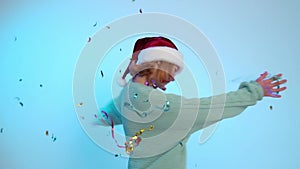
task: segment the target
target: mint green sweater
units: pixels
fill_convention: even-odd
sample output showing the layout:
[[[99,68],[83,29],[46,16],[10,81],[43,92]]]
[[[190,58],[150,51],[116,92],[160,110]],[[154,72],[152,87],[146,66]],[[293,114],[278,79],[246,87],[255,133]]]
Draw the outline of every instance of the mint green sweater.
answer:
[[[138,132],[145,127],[145,131],[141,136],[142,139],[138,146],[134,147],[134,150],[129,159],[128,166],[129,169],[186,169],[186,143],[191,134],[223,119],[233,117],[239,114],[249,106],[255,105],[257,101],[263,99],[263,91],[260,85],[253,81],[251,82],[243,82],[237,91],[212,97],[202,98],[194,98],[190,99],[185,97],[172,94],[166,94],[150,87],[137,83],[130,82],[125,86],[120,95],[104,108],[108,115],[113,118],[115,124],[123,124],[124,129],[127,140]],[[154,126],[153,130],[148,130],[150,125]],[[225,99],[227,101],[221,101]]]

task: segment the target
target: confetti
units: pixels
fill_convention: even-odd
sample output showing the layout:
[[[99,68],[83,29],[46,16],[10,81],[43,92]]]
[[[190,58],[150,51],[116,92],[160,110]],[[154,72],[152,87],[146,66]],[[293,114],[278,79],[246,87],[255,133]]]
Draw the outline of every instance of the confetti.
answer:
[[[108,114],[103,110],[100,112],[102,113],[102,117],[106,119],[107,120],[108,118]]]
[[[0,133],[3,133],[3,128],[1,128]]]
[[[103,79],[104,75],[102,69],[100,72]]]
[[[43,85],[41,84],[38,86],[43,87]]]
[[[91,42],[91,37],[89,37],[88,40],[88,42]]]
[[[170,102],[168,101],[166,101],[163,108],[164,109],[164,113],[165,112],[169,111],[170,106]]]
[[[83,102],[81,102],[77,104],[77,107],[82,107],[83,106]]]
[[[129,141],[126,141],[125,144],[125,149],[127,154],[132,154],[134,150],[134,147],[138,146],[139,144],[142,140],[140,136],[148,129],[143,128],[138,132],[136,132],[136,134],[134,136],[130,137]],[[154,127],[154,125],[150,125],[149,129],[148,130],[148,131],[152,131]]]
[[[19,81],[21,82],[23,79],[20,78]]]
[[[50,135],[49,134],[48,130],[46,130],[45,133],[46,136]]]
[[[106,26],[107,29],[110,29],[110,26]]]
[[[133,97],[135,99],[137,99],[138,95],[136,92]]]
[[[130,104],[126,102],[124,104],[125,108],[126,106],[129,110],[130,109],[135,112],[138,116],[143,117],[143,118],[147,116],[147,114],[152,113],[150,112],[146,113],[148,112],[142,112],[142,113],[138,111]],[[149,102],[147,100],[143,102]]]
[[[17,41],[17,37],[15,35],[14,40],[15,41]]]
[[[152,80],[152,86],[155,90],[158,86],[156,85],[156,81],[154,80]]]
[[[119,70],[119,73],[121,73],[121,70]]]
[[[180,141],[179,143],[181,146],[182,147],[183,147],[183,143]]]
[[[281,87],[278,85],[277,88],[278,89]],[[278,90],[276,93],[279,94]]]
[[[122,155],[120,154],[115,154],[115,157],[120,157]]]
[[[92,26],[95,27],[97,26],[97,22]]]
[[[150,128],[147,130],[152,131],[154,129],[154,125],[150,125]]]
[[[142,13],[142,9],[139,9],[139,12]]]
[[[117,147],[121,148],[125,148],[126,153],[131,154],[133,151],[135,146],[138,146],[141,141],[142,140],[140,136],[146,131],[148,130],[145,128],[140,129],[140,131],[135,133],[137,134],[131,137],[130,137],[129,141],[126,141],[124,146],[119,145],[118,142],[115,137],[114,132],[114,122],[111,116],[110,118],[111,132],[111,136],[112,138],[115,142],[117,146]],[[101,112],[103,118],[100,120],[104,120],[107,124],[108,122],[109,117],[108,115],[103,109]],[[152,131],[154,129],[154,125],[150,125],[148,131]],[[97,118],[97,117],[96,113],[94,116]],[[117,157],[116,154],[115,156]]]
[[[83,116],[81,116],[81,119],[84,120],[86,118]]]
[[[57,139],[54,135],[53,132],[51,138],[54,143]]]
[[[125,144],[126,148],[126,152],[127,154],[131,154],[134,150],[133,144],[131,142],[131,144],[127,142]]]
[[[271,104],[269,108],[270,108],[271,111],[273,108]]]
[[[122,51],[122,48],[120,48],[120,51]]]
[[[117,146],[117,147],[121,148],[125,148],[125,146],[123,146],[119,145],[116,139],[115,140],[114,131],[114,122],[112,118],[110,118],[111,122],[111,135],[115,142]]]
[[[278,81],[277,80],[281,79],[281,77],[276,75],[274,76],[273,76],[270,78],[274,81]]]
[[[94,115],[94,116],[97,120],[98,116],[95,114]]]
[[[18,103],[23,107],[25,105],[21,102]]]

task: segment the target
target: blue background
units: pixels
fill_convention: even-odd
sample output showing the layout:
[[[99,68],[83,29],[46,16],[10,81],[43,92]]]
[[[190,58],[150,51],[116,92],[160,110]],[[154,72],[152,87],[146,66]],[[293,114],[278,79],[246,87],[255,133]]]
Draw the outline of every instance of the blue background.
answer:
[[[266,69],[273,74],[280,72],[288,79],[287,88],[282,99],[265,98],[255,106],[250,107],[239,116],[221,122],[213,136],[204,144],[198,144],[200,132],[193,135],[188,143],[187,169],[198,168],[218,169],[223,168],[266,169],[299,168],[300,146],[300,121],[298,97],[300,93],[297,88],[300,81],[296,75],[299,71],[300,24],[299,1],[267,0],[262,2],[257,0],[201,1],[191,0],[174,2],[170,0],[161,1],[157,0],[89,1],[35,1],[1,0],[0,5],[0,71],[1,75],[0,94],[0,130],[0,168],[6,169],[69,168],[116,168],[125,169],[127,165],[127,158],[117,157],[112,154],[101,149],[84,133],[77,118],[72,97],[72,79],[77,59],[88,38],[111,22],[123,17],[138,13],[141,8],[144,13],[151,12],[161,12],[171,14],[182,18],[196,26],[208,37],[215,48],[223,65],[228,91],[236,89],[241,81],[254,79]],[[49,130],[49,136],[45,135],[45,130]],[[23,108],[18,102],[24,103]],[[51,139],[52,134],[57,140]]]

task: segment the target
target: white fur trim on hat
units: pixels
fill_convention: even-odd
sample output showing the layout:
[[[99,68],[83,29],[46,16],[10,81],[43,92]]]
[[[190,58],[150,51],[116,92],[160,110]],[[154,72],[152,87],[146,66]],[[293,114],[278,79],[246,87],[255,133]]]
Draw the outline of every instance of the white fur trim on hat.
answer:
[[[183,69],[184,65],[183,58],[182,54],[177,50],[169,47],[162,46],[158,46],[156,47],[151,47],[141,50],[138,56],[138,63],[136,64],[140,64],[145,62],[158,61],[165,61],[177,65],[179,68],[178,72],[179,72]]]

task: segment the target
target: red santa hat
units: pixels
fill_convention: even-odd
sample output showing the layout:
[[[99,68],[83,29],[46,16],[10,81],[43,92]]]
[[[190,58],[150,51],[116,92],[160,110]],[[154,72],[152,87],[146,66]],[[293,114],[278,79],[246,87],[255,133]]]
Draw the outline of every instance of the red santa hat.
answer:
[[[129,68],[134,65],[137,64],[141,64],[146,62],[157,61],[164,61],[177,65],[179,69],[178,69],[177,73],[179,73],[183,68],[184,63],[183,62],[183,57],[181,53],[178,50],[174,43],[170,40],[164,37],[146,37],[137,40],[134,47],[132,57],[130,62],[122,77],[120,79],[119,83],[122,87],[126,85],[126,79],[125,81],[126,76],[129,72]]]

